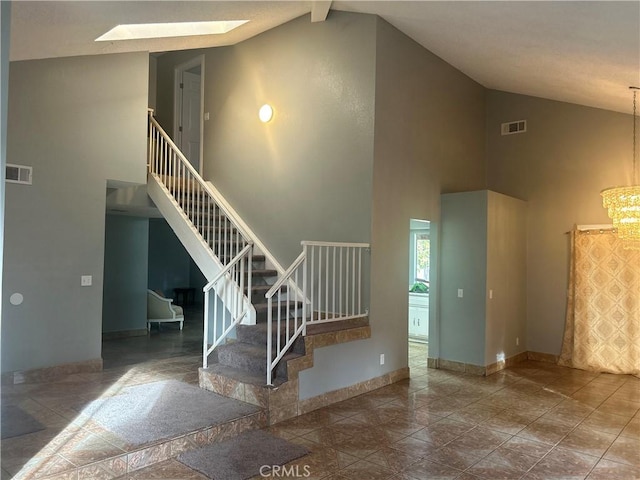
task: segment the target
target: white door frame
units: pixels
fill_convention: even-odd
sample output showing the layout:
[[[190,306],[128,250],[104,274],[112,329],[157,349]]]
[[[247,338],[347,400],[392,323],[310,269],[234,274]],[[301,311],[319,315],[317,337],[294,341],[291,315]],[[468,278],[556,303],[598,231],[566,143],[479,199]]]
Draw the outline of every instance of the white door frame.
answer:
[[[200,143],[198,165],[198,172],[201,176],[203,172],[203,148],[204,126],[204,101],[205,67],[205,56],[202,54],[186,62],[175,67],[174,74],[174,104],[173,127],[173,138],[176,142],[179,137],[180,116],[182,109],[182,93],[180,87],[183,72],[191,69],[197,66],[201,66],[200,99]]]

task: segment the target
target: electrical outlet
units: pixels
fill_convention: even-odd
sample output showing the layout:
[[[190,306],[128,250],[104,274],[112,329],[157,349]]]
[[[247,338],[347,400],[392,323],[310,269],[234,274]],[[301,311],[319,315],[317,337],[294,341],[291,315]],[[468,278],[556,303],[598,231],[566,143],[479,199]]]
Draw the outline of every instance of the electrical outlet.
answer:
[[[384,365],[385,361],[385,356],[382,352],[382,354],[380,354],[380,365]]]
[[[489,291],[489,299],[493,299],[493,291],[491,288]]]
[[[519,346],[519,337],[516,337],[516,346]]]
[[[457,294],[458,298],[463,298],[463,289],[458,289]]]
[[[81,286],[91,286],[92,284],[92,276],[90,275],[82,275],[81,278]]]

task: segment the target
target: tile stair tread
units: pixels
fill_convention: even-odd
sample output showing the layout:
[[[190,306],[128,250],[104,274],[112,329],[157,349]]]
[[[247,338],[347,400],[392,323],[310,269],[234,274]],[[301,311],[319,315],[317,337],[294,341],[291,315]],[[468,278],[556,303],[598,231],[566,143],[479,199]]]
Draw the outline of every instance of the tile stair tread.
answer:
[[[264,375],[256,375],[249,372],[225,365],[217,363],[214,363],[201,370],[206,374],[213,374],[223,376],[244,383],[267,388],[266,383],[266,379]],[[286,379],[277,378],[273,380],[274,386],[278,386],[286,382]]]
[[[311,322],[307,323],[307,336],[346,330],[368,326],[369,324],[369,317],[366,315],[363,316],[346,320],[339,320],[334,322],[316,323]]]

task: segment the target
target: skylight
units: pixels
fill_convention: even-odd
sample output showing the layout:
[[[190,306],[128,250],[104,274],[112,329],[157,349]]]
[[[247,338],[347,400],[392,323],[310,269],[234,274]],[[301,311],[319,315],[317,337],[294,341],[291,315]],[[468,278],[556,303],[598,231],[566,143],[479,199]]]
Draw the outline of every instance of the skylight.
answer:
[[[159,23],[135,24],[122,24],[115,27],[96,39],[95,41],[112,41],[155,38],[177,37],[202,35],[223,34],[228,32],[248,22],[248,20],[234,20],[230,21],[214,21]]]

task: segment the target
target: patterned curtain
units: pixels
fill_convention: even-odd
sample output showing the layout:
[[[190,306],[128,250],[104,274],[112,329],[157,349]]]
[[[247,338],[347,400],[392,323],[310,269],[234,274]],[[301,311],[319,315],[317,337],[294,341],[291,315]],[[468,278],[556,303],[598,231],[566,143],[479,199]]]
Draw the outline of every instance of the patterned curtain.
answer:
[[[623,249],[621,241],[613,231],[572,231],[571,236],[571,260],[566,323],[561,355],[558,364],[586,370],[640,376],[640,250]]]

